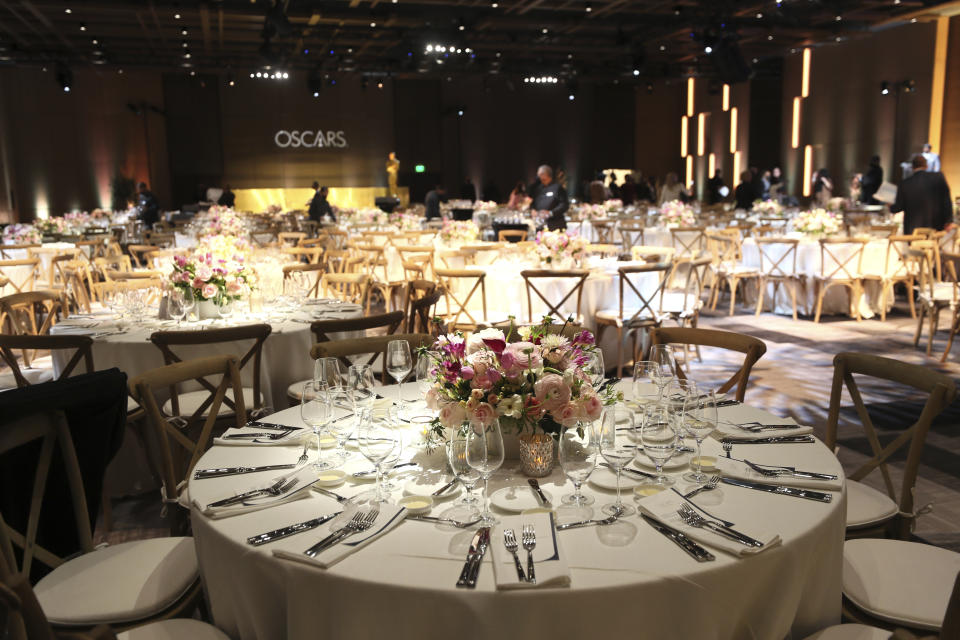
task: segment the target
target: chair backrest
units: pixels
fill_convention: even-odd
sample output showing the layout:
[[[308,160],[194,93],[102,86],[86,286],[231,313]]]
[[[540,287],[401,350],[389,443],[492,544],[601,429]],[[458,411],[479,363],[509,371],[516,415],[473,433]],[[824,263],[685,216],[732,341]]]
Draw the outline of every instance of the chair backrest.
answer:
[[[95,371],[92,354],[92,347],[93,341],[89,336],[71,335],[12,335],[0,334],[0,356],[10,367],[19,388],[29,386],[30,382],[22,374],[13,350],[47,350],[52,351],[66,349],[72,349],[76,350],[59,375],[58,380],[68,377],[82,360],[85,365],[87,374]]]
[[[0,298],[0,330],[16,335],[46,335],[56,321],[56,317],[61,309],[61,298],[55,291],[33,291],[13,294]]]
[[[432,345],[434,338],[430,334],[411,333],[386,335],[322,342],[313,345],[310,356],[315,359],[322,357],[335,357],[344,362],[355,364],[349,360],[349,356],[371,356],[363,363],[372,364],[379,356],[382,360],[381,381],[386,385],[389,380],[386,368],[386,359],[385,354],[388,343],[394,340],[408,340],[412,351],[420,347]]]
[[[307,233],[303,232],[279,232],[277,236],[280,246],[286,246],[293,247],[297,246],[299,242],[307,237]]]
[[[452,331],[460,327],[474,329],[487,318],[487,304],[485,278],[487,273],[481,270],[459,269],[446,269],[438,268],[434,271],[444,287],[443,295],[446,301],[447,322]],[[474,295],[479,291],[482,308],[482,315],[478,320],[467,308]]]
[[[127,250],[137,268],[144,268],[148,266],[149,262],[148,254],[158,251],[158,247],[153,245],[140,245],[132,244],[127,246]]]
[[[699,308],[702,293],[706,280],[707,272],[712,262],[712,256],[708,255],[694,259],[679,257],[675,257],[665,287],[664,298],[668,292],[674,294],[670,297],[676,300],[676,295],[682,294],[683,300],[682,308],[686,311],[693,311]]]
[[[656,263],[663,262],[671,262],[676,252],[674,248],[670,247],[648,246],[633,246],[631,249],[631,257],[636,261],[642,260],[648,262]]]
[[[643,265],[619,267],[618,271],[619,275],[619,317],[626,328],[648,321],[657,321],[668,273],[672,267],[670,262],[662,262]],[[645,292],[634,280],[634,274],[657,273],[658,281],[656,289],[651,292]],[[640,303],[626,305],[625,300],[629,290]],[[625,313],[627,308],[635,311],[629,318],[625,317]]]
[[[743,402],[752,368],[768,349],[763,341],[748,335],[727,331],[685,327],[661,327],[653,330],[651,334],[651,344],[676,344],[714,347],[739,352],[745,355],[743,363],[735,373],[715,391],[724,394],[736,386],[736,400]],[[677,363],[675,372],[678,378],[687,379],[680,363]]]
[[[370,283],[370,276],[365,273],[326,273],[321,278],[322,297],[334,297],[341,300],[358,304],[365,308],[367,303]]]
[[[869,240],[865,238],[822,238],[819,240],[821,251],[821,269],[820,274],[822,279],[843,280],[855,280],[860,277],[864,249]]]
[[[12,555],[6,559],[12,563],[12,571],[28,577],[34,560],[50,568],[55,568],[66,560],[36,543],[42,510],[46,505],[44,496],[54,459],[55,450],[59,450],[72,504],[73,514],[77,529],[77,537],[82,553],[93,550],[92,534],[84,488],[74,445],[65,416],[61,411],[39,411],[0,425],[0,455],[25,447],[39,447],[38,463],[35,471],[27,518],[22,530],[14,530],[12,525],[0,521],[0,543],[7,551],[12,546],[20,549],[20,563],[18,568]]]
[[[40,248],[41,244],[26,243],[24,244],[0,244],[0,259],[4,260],[17,259],[21,259],[23,255],[28,254],[30,250]]]
[[[620,233],[623,246],[625,251],[631,251],[633,247],[644,245],[645,226],[642,221],[625,221],[620,223]]]
[[[956,385],[950,377],[923,365],[916,365],[872,354],[848,352],[837,354],[834,359],[834,374],[827,422],[826,445],[832,449],[837,445],[843,386],[847,388],[873,454],[871,458],[846,477],[852,480],[860,480],[879,467],[887,494],[900,506],[894,527],[896,535],[905,539],[909,537],[912,524],[916,517],[914,510],[914,487],[927,434],[934,419],[955,400],[957,394]],[[928,395],[921,413],[913,424],[899,433],[891,442],[883,446],[865,405],[854,375],[854,373],[911,387]],[[889,457],[909,442],[909,447],[898,500],[887,464]]]
[[[511,242],[525,241],[527,239],[528,231],[520,229],[504,229],[498,231],[498,241],[502,242],[506,241]]]
[[[760,271],[763,276],[769,278],[792,278],[797,276],[797,249],[800,241],[795,238],[773,237],[756,237],[755,239],[760,255]]]
[[[734,238],[727,234],[715,233],[707,233],[708,247],[712,256],[715,265],[722,265],[729,266],[737,263],[739,258],[738,245]]]
[[[6,524],[0,514],[0,613],[0,628],[6,632],[5,638],[12,640],[57,640],[58,636],[55,635],[37,599],[27,576],[20,573],[17,569],[13,546],[6,534]],[[108,640],[109,637],[99,637],[91,640]]]
[[[611,220],[593,220],[591,224],[597,237],[598,243],[603,244],[611,244],[613,241],[613,235],[615,228],[615,222]]]
[[[104,272],[108,270],[116,272],[121,272],[128,273],[133,271],[133,266],[129,255],[111,255],[107,256],[97,257],[93,259],[93,264],[99,271]]]
[[[324,320],[311,322],[311,328],[317,344],[337,340],[331,334],[342,332],[366,331],[372,329],[385,329],[385,335],[392,335],[400,328],[404,319],[404,311],[395,311],[389,313],[370,315],[359,318]],[[341,357],[341,362],[346,366],[352,363]],[[376,355],[366,363],[372,365]]]
[[[242,370],[248,363],[252,363],[253,410],[261,408],[260,385],[260,374],[262,346],[273,330],[269,324],[256,324],[228,328],[208,329],[201,331],[160,331],[152,334],[149,339],[161,352],[167,365],[185,362],[183,358],[174,351],[172,347],[191,347],[199,345],[220,344],[249,340],[254,341],[240,357],[236,364],[237,370]],[[224,402],[235,411],[243,411],[243,399],[233,398],[225,398]],[[194,412],[192,419],[196,419],[203,414],[212,401],[212,397],[208,397]],[[174,415],[180,415],[179,401],[175,389],[171,388],[170,393]],[[217,386],[199,376],[195,381],[212,394]]]
[[[306,294],[308,298],[315,298],[319,297],[320,282],[325,269],[324,265],[318,263],[285,265],[282,268],[284,282],[290,279],[292,273],[302,273],[306,277],[309,288]]]
[[[589,275],[589,271],[584,269],[562,270],[548,270],[522,270],[521,275],[525,281],[528,304],[528,319],[532,324],[533,316],[532,293],[536,293],[537,297],[546,305],[547,309],[546,313],[542,314],[565,319],[572,314],[575,320],[579,320],[581,304],[583,284]],[[536,285],[545,288],[548,278],[550,283],[556,283],[560,289],[560,295],[566,287],[566,294],[559,299],[555,301]],[[571,314],[564,314],[562,310],[565,303],[575,295],[576,300],[575,311]]]
[[[300,263],[313,264],[320,263],[323,252],[323,247],[305,247],[299,246],[295,247],[285,246],[280,249],[283,254]]]
[[[147,244],[153,245],[155,247],[174,247],[176,243],[176,238],[174,233],[151,233]]]
[[[902,235],[892,234],[887,237],[887,246],[885,254],[884,273],[885,277],[899,277],[917,274],[911,270],[911,266],[907,257],[907,252],[912,242],[922,239],[922,236],[914,235]]]
[[[677,228],[671,228],[672,245],[678,256],[687,257],[697,257],[706,247],[706,227],[679,227]]]
[[[871,237],[880,238],[888,238],[891,236],[896,234],[900,226],[896,224],[870,224],[868,228],[868,232]]]
[[[476,249],[461,249],[457,250],[446,250],[438,251],[436,255],[441,261],[445,268],[460,268],[472,266],[476,263],[477,253]],[[462,261],[462,265],[457,263],[457,261]]]
[[[434,336],[446,331],[445,327],[440,322],[436,321],[435,310],[436,305],[444,293],[443,289],[428,281],[421,280],[409,282],[407,289],[407,320],[406,331],[410,333],[428,333]]]
[[[585,250],[585,254],[590,255],[599,255],[605,257],[614,257],[619,256],[621,249],[619,245],[607,243],[605,244],[597,244],[591,243],[586,246]]]
[[[152,457],[161,463],[161,476],[164,502],[177,502],[180,484],[188,478],[198,459],[210,446],[212,431],[223,403],[228,402],[227,389],[232,390],[234,399],[235,427],[242,427],[247,421],[240,372],[237,359],[229,354],[176,362],[145,372],[129,381],[130,395],[144,410],[156,438],[145,438],[148,447],[155,442],[160,450]],[[174,403],[171,416],[164,415],[156,392],[165,393],[179,384],[192,380],[201,382],[210,393],[199,409],[183,423],[169,419],[179,415],[178,405]],[[220,376],[215,385],[207,379]],[[205,419],[201,416],[206,408],[210,408]],[[159,334],[153,334],[152,340]]]
[[[8,281],[5,286],[13,288],[15,293],[20,293],[33,291],[41,262],[39,258],[26,258],[24,259],[18,259],[0,260],[0,275],[4,276]]]

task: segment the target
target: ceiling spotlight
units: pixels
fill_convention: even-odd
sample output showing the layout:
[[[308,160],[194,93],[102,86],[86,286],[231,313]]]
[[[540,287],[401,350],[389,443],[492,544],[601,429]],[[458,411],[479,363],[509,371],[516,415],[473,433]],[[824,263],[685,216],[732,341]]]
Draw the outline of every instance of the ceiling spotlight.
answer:
[[[122,75],[124,72],[122,68],[121,68],[117,70],[118,74]]]
[[[495,9],[499,7],[499,3],[495,0],[491,3],[491,7]]]
[[[187,41],[185,40],[182,41],[182,46],[183,48],[187,48],[189,46]]]
[[[182,36],[187,36],[188,34],[188,29],[186,28],[182,28],[180,33],[181,33]]]
[[[263,76],[261,72],[257,72],[256,75],[257,78],[262,78]]]
[[[712,54],[713,50],[712,46],[708,45],[706,46],[705,46],[704,50],[706,54]]]
[[[889,84],[886,80],[881,83],[881,94],[883,95],[887,95],[890,93]]]
[[[575,95],[571,93],[571,94],[568,95],[568,100],[570,101],[574,101],[575,99]]]
[[[666,51],[666,45],[661,44],[659,48],[660,51],[662,52]]]
[[[767,38],[768,41],[772,41],[773,39],[773,35],[768,35]]]
[[[756,19],[761,19],[763,18],[763,14],[759,12],[756,15]]]
[[[66,8],[65,11],[66,14],[70,14],[72,13],[72,9],[68,8]]]
[[[370,27],[373,28],[375,28],[377,24],[375,21],[371,21],[370,23]]]
[[[547,34],[548,32],[548,28],[544,27],[543,29],[542,27],[542,34]]]
[[[378,81],[377,86],[378,89],[383,89],[384,85],[385,84],[381,81]]]
[[[174,19],[178,20],[181,19],[181,14],[179,13],[175,13],[174,15]]]
[[[235,81],[231,79],[231,80],[228,81],[228,86],[232,87],[235,86]]]
[[[56,67],[55,77],[64,92],[68,94],[71,90],[73,78],[73,74],[69,67],[62,63],[58,63]]]
[[[192,57],[191,54],[189,50],[187,50],[184,54],[184,56],[182,56],[186,59],[190,59]]]
[[[841,42],[842,38],[841,36],[836,36],[835,41],[837,42]]]
[[[835,21],[839,22],[840,21],[842,20],[842,16],[838,15],[836,16],[835,17]]]
[[[94,45],[98,45],[99,44],[98,39],[94,38],[92,41],[93,46]]]
[[[585,6],[585,12],[589,13],[592,12],[592,4],[589,2],[587,2]]]
[[[464,114],[464,110],[462,109],[458,109],[457,113],[458,117],[462,117]]]
[[[314,99],[315,98],[319,97],[319,93],[318,91],[314,91],[312,95],[313,95]]]
[[[635,68],[632,72],[634,77],[639,76],[640,74],[640,70]]]
[[[86,27],[85,23],[81,23],[79,28],[80,28],[81,31],[86,31],[87,27]]]

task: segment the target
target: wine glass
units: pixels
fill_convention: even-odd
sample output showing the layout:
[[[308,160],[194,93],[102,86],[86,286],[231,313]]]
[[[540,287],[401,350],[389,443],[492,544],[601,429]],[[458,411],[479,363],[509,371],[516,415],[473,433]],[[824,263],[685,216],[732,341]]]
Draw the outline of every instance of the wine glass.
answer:
[[[347,379],[343,376],[340,361],[334,357],[321,357],[316,360],[314,368],[314,381],[330,387],[347,386]]]
[[[182,290],[183,298],[184,317],[189,323],[189,313],[196,308],[196,301],[192,286]]]
[[[311,427],[316,437],[317,443],[317,458],[314,464],[316,472],[333,467],[333,463],[322,459],[322,448],[320,439],[322,428],[329,423],[332,407],[327,396],[327,389],[325,385],[311,380],[303,384],[301,399],[301,417],[305,424]]]
[[[234,308],[233,300],[225,294],[221,294],[216,300],[218,314],[223,322],[224,326],[228,325],[228,321],[233,314]]]
[[[439,361],[440,357],[437,352],[429,351],[424,351],[418,356],[415,372],[420,398],[425,403],[425,398],[435,382],[435,363]],[[428,411],[422,415],[414,416],[411,420],[415,422],[430,422],[432,418]]]
[[[176,321],[176,325],[179,330],[181,321],[186,314],[186,310],[184,306],[184,295],[181,289],[174,288],[168,293],[167,300],[167,312],[170,318]]]
[[[488,425],[479,420],[471,420],[466,435],[466,459],[469,466],[476,470],[484,481],[483,500],[483,510],[480,517],[484,526],[492,526],[498,522],[494,515],[490,510],[489,495],[489,479],[496,470],[502,465],[504,458],[504,448],[501,427],[497,418],[493,418]]]
[[[475,512],[479,499],[473,494],[473,490],[480,478],[480,474],[468,464],[466,456],[467,439],[465,433],[458,432],[449,440],[446,446],[447,458],[452,472],[465,489],[464,495],[453,505],[457,507],[466,507],[470,509],[471,514]]]
[[[602,351],[598,347],[596,350],[584,353],[586,360],[582,370],[588,375],[592,385],[596,388],[604,381],[605,375],[605,371]]]
[[[397,406],[399,407],[403,406],[402,391],[402,385],[403,381],[409,374],[413,368],[413,362],[409,342],[405,340],[393,340],[388,343],[387,348],[386,359],[387,371],[390,375],[398,384],[397,397],[398,395]]]
[[[698,484],[703,484],[708,480],[708,476],[702,472],[701,443],[717,427],[717,409],[715,392],[711,390],[695,396],[688,396],[685,404],[683,425],[686,432],[696,440],[696,450],[697,464],[696,471],[689,472],[682,477],[686,480]]]
[[[575,427],[568,427],[560,434],[558,446],[558,456],[562,470],[573,483],[575,488],[574,493],[562,497],[561,503],[579,507],[591,505],[595,498],[581,494],[581,484],[588,479],[596,466],[598,451],[598,445],[595,427],[591,424],[578,423]]]
[[[337,444],[335,455],[335,467],[343,464],[347,459],[346,443],[353,434],[356,426],[369,418],[369,411],[364,409],[359,411],[354,410],[353,415],[346,415],[334,418],[332,417],[328,424],[328,430],[336,440]],[[331,413],[336,407],[350,406],[352,398],[351,390],[345,386],[336,385],[327,387],[328,400],[331,406]]]
[[[652,361],[640,361],[635,364],[633,380],[633,398],[636,403],[640,405],[647,405],[658,401],[663,385],[661,380],[662,376],[662,372],[659,366]]]
[[[623,468],[634,459],[636,452],[636,446],[632,441],[629,435],[634,430],[634,420],[633,413],[623,405],[614,405],[605,409],[599,425],[599,445],[600,453],[617,475],[617,497],[615,502],[604,506],[601,511],[607,515],[620,517],[630,515],[636,512],[634,508],[623,503],[621,499],[621,476]]]
[[[643,446],[643,453],[656,465],[656,475],[655,484],[666,487],[672,485],[675,481],[662,473],[663,465],[675,454],[678,443],[678,433],[675,429],[666,403],[662,402],[646,406],[643,425],[641,429],[641,442]]]
[[[354,500],[375,503],[387,503],[389,499],[388,495],[384,493],[382,485],[383,463],[386,458],[391,455],[399,440],[396,430],[390,422],[379,416],[360,423],[357,434],[358,446],[361,454],[376,467],[376,487],[375,491],[363,494]]]
[[[649,358],[660,370],[659,378],[654,380],[660,387],[662,392],[663,387],[675,376],[675,372],[676,362],[670,345],[661,345],[652,345],[650,352]]]
[[[347,386],[350,390],[353,407],[355,413],[362,411],[371,412],[376,399],[376,393],[374,390],[375,381],[371,365],[367,364],[356,364],[349,367],[347,378]]]

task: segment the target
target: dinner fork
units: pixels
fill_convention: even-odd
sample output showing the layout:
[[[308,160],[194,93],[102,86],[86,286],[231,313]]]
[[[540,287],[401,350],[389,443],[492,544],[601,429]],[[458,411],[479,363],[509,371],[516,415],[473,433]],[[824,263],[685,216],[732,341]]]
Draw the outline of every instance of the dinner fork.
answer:
[[[716,489],[720,479],[720,474],[709,476],[708,482],[684,495],[684,497],[688,499],[696,495],[701,492]]]
[[[522,546],[527,552],[527,582],[532,583],[536,583],[535,570],[532,552],[536,546],[536,537],[533,525],[523,525],[522,532]]]
[[[730,459],[733,445],[733,443],[727,442],[723,442],[722,445],[727,458]]]
[[[269,487],[249,491],[208,504],[208,508],[213,507],[218,507],[231,505],[259,495],[264,494],[276,496],[280,495],[300,481],[295,477],[282,477]]]
[[[349,536],[366,530],[372,527],[379,515],[379,506],[375,505],[369,512],[358,512],[354,516],[346,525],[312,547],[304,552],[308,557],[314,557],[321,552],[333,546]]]
[[[746,546],[757,547],[763,547],[763,543],[757,540],[728,527],[723,526],[706,519],[692,509],[685,503],[680,506],[677,512],[680,517],[688,525],[699,528],[706,528]]]
[[[299,457],[297,461],[298,466],[303,464],[307,462],[308,458],[307,452],[308,446],[307,441],[305,440],[302,454]]]
[[[526,577],[518,557],[517,553],[519,546],[513,529],[508,529],[503,532],[504,546],[514,559],[519,581],[526,582]]]

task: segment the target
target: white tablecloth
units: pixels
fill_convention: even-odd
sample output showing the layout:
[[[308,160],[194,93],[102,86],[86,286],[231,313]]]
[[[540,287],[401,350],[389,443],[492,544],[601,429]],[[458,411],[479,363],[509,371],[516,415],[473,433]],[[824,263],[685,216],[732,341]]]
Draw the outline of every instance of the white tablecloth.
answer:
[[[465,640],[499,638],[551,639],[576,637],[728,639],[801,637],[839,620],[841,559],[845,519],[845,492],[827,504],[724,485],[696,500],[701,506],[746,528],[761,528],[781,534],[782,545],[743,560],[715,550],[716,562],[699,564],[634,515],[609,528],[588,527],[557,533],[571,569],[571,587],[497,592],[489,559],[484,560],[475,592],[454,588],[473,531],[442,529],[430,523],[410,521],[327,570],[273,557],[272,548],[304,550],[320,539],[316,530],[256,548],[245,543],[249,536],[339,510],[337,502],[319,494],[261,511],[213,521],[194,510],[192,522],[200,563],[216,624],[232,637],[246,640],[284,638],[389,638],[393,640],[451,637]],[[806,469],[843,474],[834,456],[820,443],[734,447],[734,452],[765,463],[790,463]],[[299,453],[298,447],[229,447],[213,447],[198,463],[199,468],[293,462]],[[258,477],[242,476],[190,481],[190,496],[201,504],[273,477],[269,472]],[[516,485],[529,492],[514,460],[507,460],[491,482],[491,489]],[[540,483],[556,500],[573,490],[558,469]],[[595,509],[613,500],[613,493],[585,485],[583,491],[596,497]],[[275,416],[275,421],[302,424],[293,408]],[[345,470],[351,471],[370,466],[355,453]],[[335,490],[348,496],[371,486],[348,484]],[[443,466],[441,459],[420,454],[423,466]],[[718,442],[707,440],[708,453],[719,450]]]
[[[40,246],[31,250],[25,249],[6,250],[4,253],[12,260],[24,260],[31,257],[30,252],[40,259],[40,263],[36,272],[36,279],[42,281],[47,281],[51,275],[52,259],[62,251],[76,248],[76,244],[65,242],[44,243]],[[5,267],[3,273],[14,282],[21,284],[29,275],[30,266]],[[0,297],[12,294],[17,292],[16,288],[11,284],[0,287]],[[35,286],[31,289],[25,289],[25,291],[42,289],[42,286]]]

